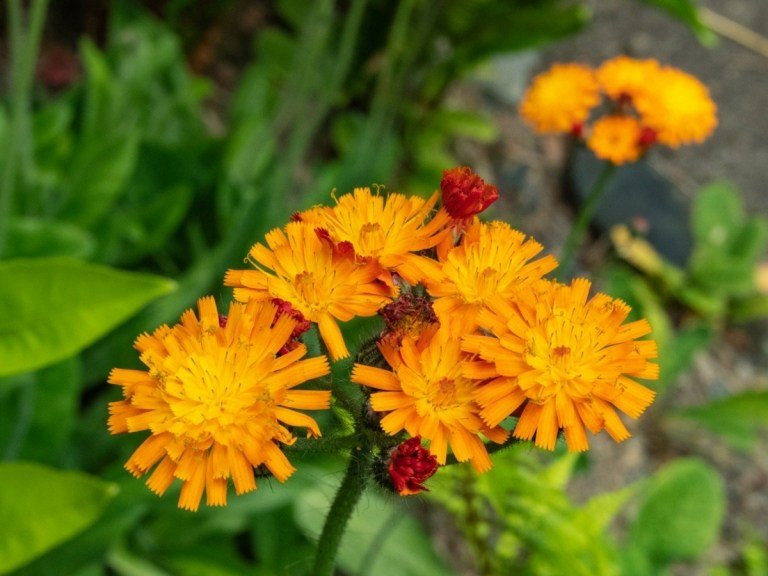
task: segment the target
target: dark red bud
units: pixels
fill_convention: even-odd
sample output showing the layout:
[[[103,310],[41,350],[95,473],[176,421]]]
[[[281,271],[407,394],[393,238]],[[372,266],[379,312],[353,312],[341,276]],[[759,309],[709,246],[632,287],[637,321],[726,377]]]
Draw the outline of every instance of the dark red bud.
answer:
[[[500,197],[495,186],[488,184],[479,176],[473,173],[469,167],[457,167],[444,171],[441,183],[442,199],[443,205],[450,216],[456,219],[465,219],[470,218],[483,211]]]
[[[436,472],[439,466],[435,456],[421,445],[421,436],[416,436],[403,442],[392,451],[388,468],[393,487],[401,495],[410,495],[429,490],[422,484]]]

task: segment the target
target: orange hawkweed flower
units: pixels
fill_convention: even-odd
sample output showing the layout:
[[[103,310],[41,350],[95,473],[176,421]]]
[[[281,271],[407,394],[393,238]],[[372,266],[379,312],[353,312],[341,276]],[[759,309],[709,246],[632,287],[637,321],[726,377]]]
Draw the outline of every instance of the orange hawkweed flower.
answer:
[[[594,72],[591,68],[578,64],[554,64],[551,69],[537,76],[524,96],[520,106],[520,115],[539,133],[559,132],[570,132],[587,120],[592,109],[600,103],[600,88]]]
[[[448,250],[440,259],[440,273],[424,280],[428,292],[435,298],[434,309],[440,318],[449,315],[457,315],[471,320],[478,311],[496,297],[514,298],[516,294],[525,289],[556,268],[557,262],[551,254],[534,260],[543,248],[539,243],[501,221],[482,223],[476,220],[466,229],[459,245]]]
[[[644,92],[637,97],[634,102],[643,123],[655,131],[659,143],[675,148],[685,144],[700,143],[710,136],[717,125],[717,108],[705,85],[692,75],[672,67],[664,67],[658,72],[653,89]]]
[[[617,165],[637,161],[647,148],[643,145],[643,128],[638,120],[634,117],[622,115],[603,116],[593,124],[591,133],[587,141],[587,145],[597,157]]]
[[[329,408],[330,391],[292,389],[297,385],[330,373],[326,356],[301,360],[308,350],[302,343],[283,355],[278,354],[290,339],[298,322],[286,314],[278,315],[277,307],[269,302],[232,303],[225,323],[221,322],[213,297],[204,297],[198,301],[199,318],[193,310],[186,310],[177,326],[161,326],[152,334],[139,335],[135,343],[148,370],[112,369],[108,382],[122,386],[125,399],[110,404],[109,430],[113,434],[150,430],[150,435],[125,463],[126,469],[138,477],[155,467],[147,483],[153,492],[162,495],[176,478],[182,481],[179,507],[196,511],[204,492],[209,506],[226,505],[229,478],[233,481],[237,494],[256,490],[254,469],[263,465],[282,483],[296,470],[280,449],[280,444],[291,445],[296,439],[286,426],[306,427],[309,436],[320,436],[315,420],[295,409],[319,410]]]
[[[373,194],[369,188],[355,188],[354,193],[341,196],[334,207],[316,207],[301,213],[300,219],[327,231],[334,242],[350,244],[356,257],[374,261],[387,271],[396,272],[410,283],[414,284],[433,272],[435,267],[432,260],[413,253],[434,247],[451,230],[445,227],[450,222],[450,218],[444,209],[439,210],[430,218],[438,198],[437,192],[427,200],[414,196],[409,197],[398,193],[391,193],[385,196]]]
[[[333,360],[347,357],[349,353],[336,320],[347,321],[356,316],[374,316],[379,308],[390,300],[391,289],[376,280],[382,269],[374,262],[359,262],[351,255],[340,252],[332,245],[320,238],[313,224],[303,222],[290,222],[284,230],[274,229],[266,235],[267,247],[258,242],[250,249],[249,258],[257,270],[229,270],[225,277],[224,285],[234,287],[234,296],[239,301],[279,299],[288,303],[306,319],[316,324]]]
[[[478,387],[475,398],[482,407],[480,416],[491,427],[523,408],[514,431],[514,437],[527,440],[534,438],[537,446],[550,450],[554,448],[559,428],[564,430],[569,451],[582,451],[588,449],[585,427],[595,434],[604,429],[618,443],[631,435],[616,413],[616,408],[636,419],[652,402],[656,393],[633,379],[657,379],[659,366],[649,361],[657,357],[657,344],[651,340],[635,340],[650,333],[650,324],[645,320],[622,324],[631,310],[626,304],[600,293],[588,300],[590,281],[576,278],[570,286],[543,281],[514,303],[499,297],[478,314],[478,324],[492,335],[466,335],[463,339],[462,350],[479,355],[477,362],[464,364],[464,376],[487,381]]]
[[[651,59],[636,59],[621,55],[604,62],[597,71],[597,78],[601,88],[608,97],[621,102],[632,102],[634,98],[654,87],[657,81],[656,76],[661,69],[658,61]]]
[[[464,328],[456,322],[443,321],[442,327],[427,338],[418,339],[405,335],[398,347],[393,339],[382,340],[378,347],[393,371],[360,364],[354,364],[351,381],[377,390],[370,397],[372,410],[386,414],[381,420],[381,428],[391,436],[405,430],[412,436],[420,436],[429,442],[429,449],[440,464],[445,464],[449,444],[458,461],[470,461],[478,472],[488,471],[493,466],[480,434],[484,435],[495,442],[502,443],[509,435],[504,429],[485,425],[479,415],[480,407],[474,400],[476,382],[462,375],[464,364],[469,356],[461,352],[459,336]]]

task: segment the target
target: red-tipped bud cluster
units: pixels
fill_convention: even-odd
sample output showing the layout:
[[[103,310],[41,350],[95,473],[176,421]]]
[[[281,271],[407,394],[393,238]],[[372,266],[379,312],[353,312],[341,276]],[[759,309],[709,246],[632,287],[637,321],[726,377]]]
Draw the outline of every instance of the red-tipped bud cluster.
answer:
[[[642,127],[638,142],[639,145],[644,148],[648,148],[657,142],[658,138],[658,134],[654,129],[647,127]]]
[[[298,311],[293,308],[289,302],[276,298],[271,301],[277,308],[277,314],[275,317],[275,323],[280,316],[287,315],[298,322],[291,334],[290,338],[277,354],[279,355],[284,354],[296,348],[299,344],[299,338],[311,328],[311,323]]]
[[[417,296],[410,292],[404,292],[400,297],[380,309],[379,313],[387,326],[381,337],[388,338],[395,338],[398,343],[407,335],[417,338],[430,329],[439,327],[439,320],[433,309],[431,298],[423,296]]]
[[[422,484],[438,471],[438,463],[435,457],[425,448],[421,444],[421,436],[416,436],[405,441],[395,448],[391,453],[388,470],[394,488],[401,496],[417,494],[428,489]]]
[[[441,183],[442,199],[443,205],[450,216],[456,219],[465,219],[473,217],[483,211],[500,197],[495,186],[488,184],[468,167],[457,167],[444,171]]]

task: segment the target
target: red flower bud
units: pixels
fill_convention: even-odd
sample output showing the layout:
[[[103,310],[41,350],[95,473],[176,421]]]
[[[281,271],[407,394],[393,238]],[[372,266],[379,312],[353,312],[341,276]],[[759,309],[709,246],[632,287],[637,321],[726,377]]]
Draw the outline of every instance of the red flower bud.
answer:
[[[438,470],[438,463],[435,457],[425,448],[421,446],[421,437],[417,436],[407,440],[395,448],[391,454],[388,469],[392,484],[397,492],[403,496],[417,494],[422,491],[429,490],[422,484]]]
[[[643,148],[647,148],[651,146],[656,143],[657,139],[657,133],[654,129],[647,127],[642,127],[640,135],[638,140],[638,144]]]
[[[275,317],[275,324],[281,316],[286,315],[298,322],[292,332],[289,339],[277,354],[279,355],[284,354],[296,348],[299,344],[298,340],[302,334],[306,332],[311,328],[311,324],[299,311],[294,309],[289,302],[274,297],[271,302],[277,306],[277,313]]]
[[[410,292],[403,292],[400,297],[380,309],[379,313],[383,318],[387,327],[381,337],[393,337],[399,345],[403,336],[408,335],[416,339],[428,328],[439,327],[439,320],[433,309],[431,298],[416,296]]]
[[[449,215],[456,219],[467,219],[483,211],[499,197],[496,187],[487,183],[479,176],[473,173],[469,167],[457,167],[444,171],[441,182],[442,202]]]

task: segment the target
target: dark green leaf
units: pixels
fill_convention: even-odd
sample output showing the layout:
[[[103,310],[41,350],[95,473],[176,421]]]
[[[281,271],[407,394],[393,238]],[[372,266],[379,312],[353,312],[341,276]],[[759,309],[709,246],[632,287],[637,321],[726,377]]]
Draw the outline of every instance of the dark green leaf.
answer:
[[[33,460],[51,465],[60,466],[68,463],[67,449],[72,435],[79,408],[79,395],[82,385],[82,377],[78,358],[70,358],[59,363],[47,367],[31,375],[31,381],[21,388],[15,391],[17,411],[13,416],[13,433],[5,443],[5,455],[7,459]]]
[[[708,550],[718,537],[726,506],[723,481],[715,469],[699,459],[679,459],[665,467],[653,478],[630,531],[631,544],[644,551],[653,562],[663,565],[675,561],[694,559]]]
[[[70,356],[87,346],[132,315],[152,300],[173,290],[176,285],[171,281],[160,277],[122,271],[111,268],[62,259],[20,259],[0,263],[0,376],[34,370]]]
[[[49,256],[63,256],[78,259],[88,259],[93,255],[95,248],[95,241],[90,233],[74,225],[63,222],[50,221],[33,218],[19,218],[11,221],[8,230],[8,247],[6,253],[7,259]]]
[[[60,543],[72,537],[94,522],[117,492],[116,486],[78,472],[63,472],[41,465],[29,463],[0,463],[0,565],[0,574],[4,574],[24,564]]]

